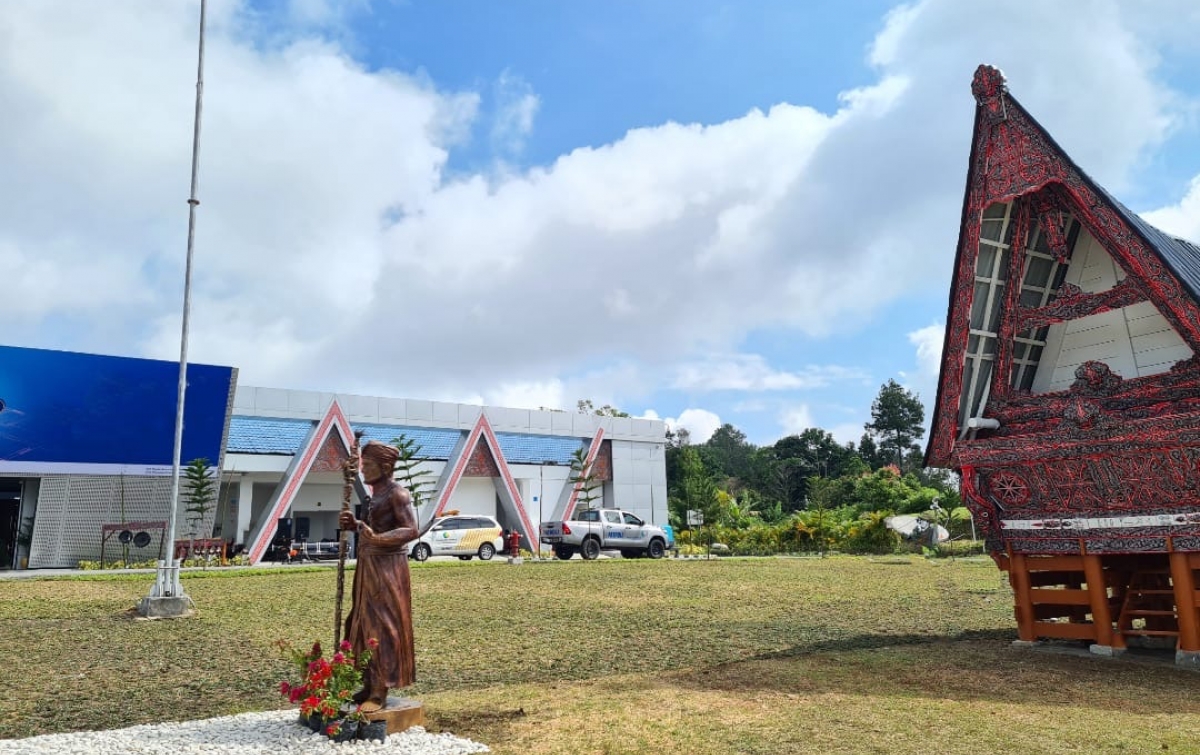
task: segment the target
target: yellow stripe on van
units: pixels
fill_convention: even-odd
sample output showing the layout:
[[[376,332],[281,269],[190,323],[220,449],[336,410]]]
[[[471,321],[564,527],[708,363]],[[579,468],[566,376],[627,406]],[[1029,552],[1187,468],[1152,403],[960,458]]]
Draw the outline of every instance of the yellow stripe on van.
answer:
[[[501,530],[495,527],[483,529],[471,530],[465,533],[457,547],[459,550],[470,551],[477,550],[479,546],[486,542],[494,541],[500,534]]]

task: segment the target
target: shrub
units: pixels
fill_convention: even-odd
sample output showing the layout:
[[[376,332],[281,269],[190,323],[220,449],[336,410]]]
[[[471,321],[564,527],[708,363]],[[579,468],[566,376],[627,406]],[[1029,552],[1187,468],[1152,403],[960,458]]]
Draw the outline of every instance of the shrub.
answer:
[[[863,514],[850,524],[840,545],[840,549],[847,553],[864,554],[887,554],[895,552],[899,544],[899,535],[887,527],[885,521],[891,512],[882,511]]]

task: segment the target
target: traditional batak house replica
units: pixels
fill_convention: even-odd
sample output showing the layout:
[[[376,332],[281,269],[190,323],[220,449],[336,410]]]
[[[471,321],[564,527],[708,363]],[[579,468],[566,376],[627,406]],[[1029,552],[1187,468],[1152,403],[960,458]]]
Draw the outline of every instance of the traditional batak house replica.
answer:
[[[962,219],[950,297],[941,373],[926,464],[960,472],[963,498],[985,535],[989,552],[1011,581],[1020,641],[1058,638],[1088,641],[1094,653],[1117,654],[1128,645],[1174,645],[1177,665],[1200,667],[1200,359],[1200,247],[1151,227],[1090,179],[1011,95],[999,70],[983,65],[971,85],[977,105]]]

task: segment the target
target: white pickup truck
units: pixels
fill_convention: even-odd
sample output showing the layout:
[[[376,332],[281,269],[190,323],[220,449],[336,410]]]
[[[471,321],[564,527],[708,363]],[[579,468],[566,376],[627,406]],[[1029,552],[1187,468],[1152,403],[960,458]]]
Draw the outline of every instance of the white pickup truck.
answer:
[[[564,560],[569,559],[578,551],[585,560],[597,559],[602,550],[618,550],[626,557],[646,555],[656,559],[664,556],[668,548],[673,546],[673,536],[670,531],[645,522],[634,514],[616,509],[587,509],[576,513],[575,519],[567,521],[550,521],[542,523],[540,529],[542,542],[551,544],[557,557]]]

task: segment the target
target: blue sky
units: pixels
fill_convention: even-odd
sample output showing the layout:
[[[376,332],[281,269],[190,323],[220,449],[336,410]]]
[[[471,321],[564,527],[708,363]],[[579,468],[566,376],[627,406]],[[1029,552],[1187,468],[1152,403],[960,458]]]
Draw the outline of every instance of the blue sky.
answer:
[[[1200,11],[1190,0],[1012,2],[980,11],[958,0],[823,2],[370,0],[211,0],[191,359],[239,367],[241,383],[519,406],[572,408],[580,397],[680,423],[702,440],[719,422],[732,422],[760,444],[814,425],[857,441],[879,385],[894,377],[932,404],[974,105],[968,87],[976,64],[988,62],[1005,70],[1012,91],[1085,169],[1128,204],[1174,234],[1200,237],[1200,59]],[[19,295],[0,302],[0,332],[14,345],[177,359],[194,68],[196,0],[113,0],[102,8],[65,0],[21,0],[0,18],[0,100],[11,103],[0,141],[0,256]]]

